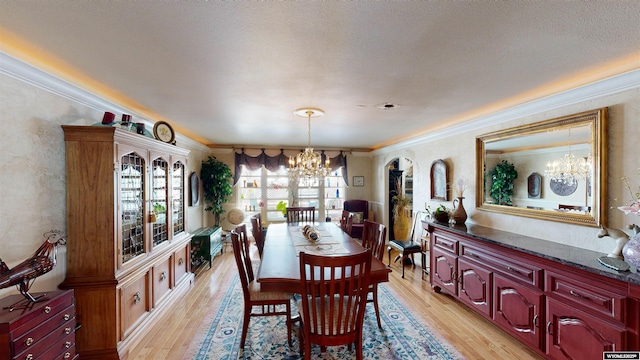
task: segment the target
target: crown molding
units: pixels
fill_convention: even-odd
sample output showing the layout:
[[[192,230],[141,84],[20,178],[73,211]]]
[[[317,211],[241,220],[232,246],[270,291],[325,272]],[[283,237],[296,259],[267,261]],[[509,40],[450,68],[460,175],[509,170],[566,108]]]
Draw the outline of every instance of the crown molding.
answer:
[[[640,89],[640,68],[617,75],[585,85],[532,101],[460,124],[388,146],[372,151],[371,155],[381,155],[414,146],[440,138],[459,134],[510,121],[515,119],[537,114],[575,104],[634,89]]]

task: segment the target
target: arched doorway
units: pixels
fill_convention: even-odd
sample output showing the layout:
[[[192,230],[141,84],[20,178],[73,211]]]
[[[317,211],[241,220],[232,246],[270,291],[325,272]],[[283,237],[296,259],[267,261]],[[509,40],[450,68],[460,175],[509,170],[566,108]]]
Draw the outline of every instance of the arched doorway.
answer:
[[[412,224],[413,202],[413,164],[412,160],[405,158],[395,158],[387,165],[388,175],[388,211],[389,227],[387,232],[389,235],[389,240],[407,240],[410,235],[410,228]],[[395,217],[396,203],[403,207],[399,210],[406,215],[408,219],[399,219]]]

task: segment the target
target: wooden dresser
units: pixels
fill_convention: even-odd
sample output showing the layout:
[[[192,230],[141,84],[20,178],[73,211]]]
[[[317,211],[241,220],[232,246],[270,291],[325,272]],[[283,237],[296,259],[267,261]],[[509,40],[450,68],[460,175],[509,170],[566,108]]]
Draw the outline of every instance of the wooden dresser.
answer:
[[[640,347],[640,275],[636,272],[617,272],[600,265],[597,259],[603,254],[548,241],[474,225],[457,225],[423,222],[423,227],[430,232],[430,282],[435,291],[445,291],[548,359],[601,360],[605,351],[638,351]]]
[[[72,290],[61,291],[59,290],[46,293],[46,298],[36,303],[28,303],[19,301],[26,299],[21,294],[11,295],[0,300],[0,360],[17,359],[25,360],[76,359],[75,336],[76,322],[74,300],[74,294]],[[20,303],[11,310],[7,307]],[[34,293],[36,297],[45,293]]]
[[[186,180],[188,150],[128,131],[108,126],[61,126],[64,130],[66,161],[67,272],[60,289],[75,289],[77,317],[82,326],[76,337],[76,349],[82,359],[126,359],[132,345],[144,336],[149,327],[163,312],[170,311],[193,282],[194,277],[190,265],[190,244],[191,236],[188,232],[186,212]]]

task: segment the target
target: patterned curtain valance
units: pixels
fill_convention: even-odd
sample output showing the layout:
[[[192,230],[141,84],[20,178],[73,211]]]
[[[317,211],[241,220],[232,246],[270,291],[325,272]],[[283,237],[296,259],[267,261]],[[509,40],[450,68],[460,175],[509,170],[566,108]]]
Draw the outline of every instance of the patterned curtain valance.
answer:
[[[263,148],[261,153],[257,156],[250,156],[245,153],[243,148],[241,153],[235,153],[235,161],[234,184],[237,184],[242,173],[242,165],[254,171],[264,165],[265,168],[270,171],[276,171],[281,167],[289,167],[289,157],[285,155],[283,149],[281,149],[279,154],[274,156],[268,156]],[[342,175],[346,185],[349,186],[348,180],[346,156],[340,150],[340,154],[333,158],[329,158],[331,171],[334,171],[342,167]],[[326,160],[326,156],[323,149],[321,152],[322,161]]]

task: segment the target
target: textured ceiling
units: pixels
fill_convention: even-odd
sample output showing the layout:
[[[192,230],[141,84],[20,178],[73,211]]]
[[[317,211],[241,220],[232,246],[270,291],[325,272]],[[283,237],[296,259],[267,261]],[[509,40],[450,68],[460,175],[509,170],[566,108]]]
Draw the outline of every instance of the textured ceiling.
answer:
[[[640,61],[640,1],[474,1],[340,2],[86,1],[25,1],[1,0],[0,5],[0,49],[129,108],[136,116],[169,122],[181,133],[213,146],[234,145],[288,147],[306,146],[308,122],[292,113],[297,108],[309,106],[325,109],[325,116],[312,120],[311,142],[315,148],[374,149],[465,121],[563,90],[639,67]],[[377,105],[398,104],[397,108],[384,110]]]

